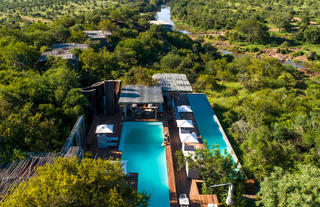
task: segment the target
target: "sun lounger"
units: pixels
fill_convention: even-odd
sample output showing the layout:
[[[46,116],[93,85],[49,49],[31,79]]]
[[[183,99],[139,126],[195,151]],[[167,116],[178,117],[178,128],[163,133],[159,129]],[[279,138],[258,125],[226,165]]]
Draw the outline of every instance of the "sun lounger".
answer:
[[[119,140],[118,137],[107,137],[107,140],[110,141],[118,141]]]
[[[119,144],[116,142],[108,142],[107,145],[108,146],[112,147],[113,146],[117,146]]]
[[[189,204],[189,199],[186,194],[180,194],[179,197],[179,201],[180,207],[188,207],[190,203]]]

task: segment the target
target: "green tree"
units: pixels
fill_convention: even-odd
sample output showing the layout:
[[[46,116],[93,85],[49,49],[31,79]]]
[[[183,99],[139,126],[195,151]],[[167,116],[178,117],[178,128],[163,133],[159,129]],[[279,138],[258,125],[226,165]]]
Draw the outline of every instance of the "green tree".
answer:
[[[245,200],[241,199],[241,196],[244,191],[243,178],[240,172],[237,168],[237,163],[234,163],[230,155],[225,152],[221,153],[215,144],[211,150],[205,141],[203,149],[196,149],[195,154],[187,157],[183,155],[181,150],[176,152],[177,161],[179,165],[179,171],[184,167],[187,161],[190,169],[195,169],[198,171],[199,175],[204,181],[201,189],[203,194],[210,194],[210,186],[218,184],[232,183],[235,187],[233,198],[236,206],[246,206],[247,204]],[[227,192],[228,188],[214,188],[212,192],[215,194],[218,194],[219,199],[224,203],[227,196]]]
[[[266,207],[275,207],[298,206],[304,207],[319,206],[320,204],[320,199],[319,195],[320,189],[319,182],[320,184],[320,169],[314,166],[310,165],[299,165],[297,171],[292,173],[286,172],[281,168],[275,168],[273,173],[268,177],[264,179],[261,183],[261,187],[260,194],[262,198],[258,203]]]
[[[271,16],[271,23],[272,23],[278,27],[280,32],[280,29],[284,29],[287,32],[289,32],[291,28],[291,24],[292,15],[289,13],[283,12],[281,11]]]
[[[105,19],[101,21],[100,21],[99,25],[100,29],[104,30],[105,31],[109,31],[113,32],[117,30],[118,29],[117,25],[110,20],[109,19]]]
[[[307,28],[304,32],[304,39],[308,42],[314,44],[320,44],[320,27],[316,26],[311,26]]]
[[[268,27],[262,23],[258,21],[248,19],[250,20],[243,20],[238,22],[237,25],[237,31],[241,32],[247,39],[247,41],[252,42],[266,43],[269,39]]]
[[[197,90],[214,90],[218,85],[217,81],[216,80],[213,75],[201,74],[197,79],[194,85]]]
[[[57,158],[53,164],[48,164],[37,169],[37,175],[28,180],[20,183],[10,196],[4,202],[0,203],[0,206],[50,206],[54,207],[75,206],[130,206],[134,207],[139,206],[147,206],[149,198],[145,193],[139,193],[129,185],[129,179],[123,174],[121,165],[119,161],[114,162],[106,160],[94,160],[87,158],[82,159],[80,163],[77,157],[70,158]]]
[[[147,69],[140,66],[136,67],[134,67],[130,69],[127,73],[124,78],[126,84],[137,84],[150,86],[151,85],[155,85],[155,81],[152,78],[152,71]]]

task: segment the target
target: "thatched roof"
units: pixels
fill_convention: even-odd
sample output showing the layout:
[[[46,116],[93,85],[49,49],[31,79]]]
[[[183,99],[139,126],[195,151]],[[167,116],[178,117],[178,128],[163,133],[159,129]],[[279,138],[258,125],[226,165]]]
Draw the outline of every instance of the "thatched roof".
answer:
[[[171,92],[192,92],[192,88],[190,83],[185,74],[184,74],[165,73],[161,74],[155,74],[151,77],[154,79],[158,82],[159,85],[162,89],[162,91]]]
[[[124,85],[121,91],[119,102],[119,104],[160,104],[164,102],[162,92],[160,87],[155,87],[157,86],[150,87],[139,85]]]

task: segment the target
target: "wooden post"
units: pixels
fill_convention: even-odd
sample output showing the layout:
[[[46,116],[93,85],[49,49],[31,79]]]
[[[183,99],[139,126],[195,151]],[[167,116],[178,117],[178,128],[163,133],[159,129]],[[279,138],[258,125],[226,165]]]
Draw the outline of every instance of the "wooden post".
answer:
[[[124,108],[125,120],[127,120],[127,104],[124,104]]]
[[[157,119],[157,113],[158,103],[155,107],[155,119]]]

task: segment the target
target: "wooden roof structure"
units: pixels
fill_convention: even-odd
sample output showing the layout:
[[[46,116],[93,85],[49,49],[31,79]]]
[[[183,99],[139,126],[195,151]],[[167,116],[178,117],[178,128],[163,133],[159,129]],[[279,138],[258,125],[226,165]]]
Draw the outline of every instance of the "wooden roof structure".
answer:
[[[87,34],[89,39],[96,40],[103,39],[107,37],[107,36],[111,36],[113,34],[109,31],[97,30],[84,30],[86,31],[82,31]]]
[[[160,86],[164,92],[192,92],[192,87],[190,83],[185,74],[165,73],[161,74],[155,74],[151,77],[158,82],[158,86]]]
[[[51,46],[52,49],[53,50],[42,53],[38,60],[38,62],[46,61],[48,60],[47,57],[50,56],[57,57],[61,57],[62,59],[73,60],[77,60],[78,57],[70,52],[71,49],[83,49],[83,50],[88,48],[88,46],[87,44],[69,43],[58,43]]]
[[[17,161],[7,164],[1,168],[0,169],[0,201],[6,198],[7,195],[10,194],[10,190],[13,184],[18,184],[23,181],[26,180],[35,174],[35,169],[38,167],[47,163],[52,163],[54,158],[58,157],[61,154],[57,153],[41,153],[34,155],[30,156],[26,159]]]
[[[172,26],[170,22],[163,20],[153,20],[149,21],[149,24],[159,25],[168,26]]]
[[[151,87],[139,85],[124,85],[121,91],[119,102],[119,104],[160,104],[164,103],[164,101],[161,88],[156,86],[151,86]]]

